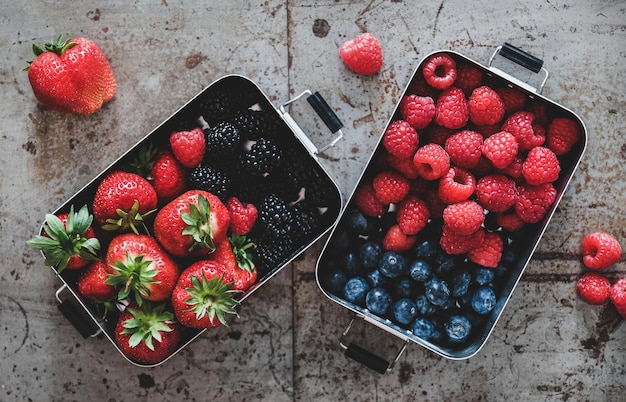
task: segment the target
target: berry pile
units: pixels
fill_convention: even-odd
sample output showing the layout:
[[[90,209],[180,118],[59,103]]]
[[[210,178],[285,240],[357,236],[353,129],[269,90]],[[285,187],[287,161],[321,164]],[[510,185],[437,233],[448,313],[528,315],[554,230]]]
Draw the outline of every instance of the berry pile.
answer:
[[[546,103],[528,96],[462,58],[445,53],[436,53],[423,62],[403,96],[320,261],[320,277],[323,288],[343,300],[434,344],[453,349],[465,348],[483,333],[490,314],[500,309],[521,269],[517,262],[526,256],[529,239],[536,238],[566,179],[561,169],[572,164],[574,149],[582,140],[582,128],[572,119]]]

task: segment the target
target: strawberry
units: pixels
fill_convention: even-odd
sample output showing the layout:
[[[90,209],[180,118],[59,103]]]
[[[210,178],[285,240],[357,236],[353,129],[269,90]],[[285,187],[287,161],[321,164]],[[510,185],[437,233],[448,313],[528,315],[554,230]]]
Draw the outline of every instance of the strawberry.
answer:
[[[180,323],[187,327],[200,329],[213,328],[222,325],[227,325],[226,314],[237,314],[235,308],[240,304],[235,298],[239,291],[232,289],[233,285],[232,280],[225,272],[225,266],[216,261],[206,260],[201,260],[192,264],[182,272],[173,291],[171,300],[176,317]]]
[[[86,204],[75,214],[73,204],[68,213],[62,213],[57,216],[53,214],[46,214],[42,234],[28,240],[27,244],[42,251],[45,258],[45,265],[55,268],[59,273],[65,269],[79,269],[85,267],[91,261],[98,259],[97,255],[100,248],[100,242],[95,236],[92,226],[93,217],[89,212]]]
[[[225,277],[228,281],[233,283],[233,290],[244,291],[250,288],[256,281],[258,274],[255,266],[250,255],[247,250],[252,247],[254,247],[254,243],[249,242],[245,236],[232,235],[228,239],[224,240],[217,244],[215,252],[208,256],[209,260],[215,261],[224,266],[225,273]]]
[[[134,299],[140,306],[143,300],[156,301],[163,301],[169,299],[179,274],[179,268],[177,264],[159,245],[153,237],[141,234],[125,233],[114,237],[109,244],[105,260],[110,270],[106,283],[119,289],[117,297],[120,301],[134,294]]]
[[[394,224],[396,225],[391,226],[384,236],[382,243],[382,248],[386,251],[404,252],[409,250],[415,243],[417,238],[415,235],[408,235],[404,233],[398,224]]]
[[[339,51],[340,57],[344,63],[349,69],[358,74],[368,75],[372,75],[380,71],[383,61],[382,47],[376,37],[369,33],[363,33],[350,40],[343,43],[340,47]]]
[[[581,299],[590,304],[595,305],[600,305],[604,304],[610,300],[610,293],[611,285],[608,279],[604,275],[594,272],[589,272],[582,276],[577,283],[577,290]]]
[[[237,197],[230,197],[226,202],[226,206],[230,215],[230,226],[229,228],[231,232],[237,235],[244,235],[249,233],[256,221],[258,214],[257,208],[254,204],[241,202]]]
[[[204,157],[206,145],[205,135],[203,131],[199,126],[188,131],[175,131],[170,134],[170,146],[176,158],[183,167],[190,168],[197,167],[202,161]]]
[[[189,190],[161,208],[155,218],[153,225],[154,235],[164,249],[173,255],[179,257],[196,256],[202,256],[214,251],[216,244],[225,239],[230,223],[230,216],[227,208],[218,197],[211,193],[201,190]]]
[[[617,311],[623,319],[626,319],[626,278],[621,278],[616,281],[611,287],[609,292],[609,296],[611,301],[616,308]]]
[[[100,109],[104,103],[112,99],[116,91],[116,82],[110,66],[104,54],[97,44],[87,38],[75,38],[71,40],[63,40],[61,35],[54,40],[45,44],[43,49],[37,45],[33,45],[33,50],[36,56],[26,69],[28,73],[28,78],[35,96],[39,102],[49,109],[66,113],[87,114],[93,113]]]
[[[622,249],[620,244],[617,239],[608,233],[600,232],[594,232],[587,235],[583,238],[581,246],[583,258],[583,262],[586,267],[596,270],[601,270],[607,268],[612,265],[617,263],[621,258]]]
[[[105,176],[99,184],[94,196],[93,207],[93,212],[96,222],[106,230],[118,230],[125,231],[129,229],[138,234],[138,226],[145,229],[144,219],[153,214],[157,206],[157,194],[151,184],[145,179],[137,174],[118,170],[114,170]]]
[[[153,308],[150,303],[145,303],[141,306],[131,302],[120,315],[116,324],[114,334],[115,340],[120,350],[128,359],[141,364],[157,364],[172,355],[180,345],[182,329],[180,325],[175,322],[173,313],[165,310],[165,304],[161,304]]]
[[[109,269],[104,261],[98,260],[90,264],[81,274],[78,279],[78,291],[84,298],[98,302],[105,302],[115,299],[117,292],[116,288],[106,282],[109,274]]]

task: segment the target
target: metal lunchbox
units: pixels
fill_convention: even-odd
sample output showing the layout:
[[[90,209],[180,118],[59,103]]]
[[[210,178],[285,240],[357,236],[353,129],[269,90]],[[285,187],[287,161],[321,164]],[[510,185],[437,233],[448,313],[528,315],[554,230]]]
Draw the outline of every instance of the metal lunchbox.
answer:
[[[56,215],[66,212],[73,206],[77,210],[84,205],[91,207],[98,184],[109,171],[126,165],[142,147],[150,143],[167,146],[170,133],[190,124],[208,127],[223,120],[229,121],[235,113],[263,114],[263,119],[273,132],[269,133],[281,150],[289,149],[290,157],[302,174],[294,184],[298,187],[288,195],[280,195],[290,204],[304,200],[318,213],[318,218],[307,235],[283,247],[268,260],[267,256],[259,255],[255,259],[258,271],[258,279],[246,292],[237,296],[240,302],[252,295],[255,291],[328,231],[336,222],[343,204],[343,198],[336,184],[318,160],[318,154],[336,143],[342,136],[342,124],[319,93],[308,90],[276,108],[258,86],[248,78],[238,75],[228,75],[214,81],[125,153],[52,213]],[[81,270],[64,269],[60,274],[53,268],[63,285],[56,292],[59,309],[84,337],[104,334],[123,355],[115,340],[114,331],[119,314],[127,303],[116,301],[115,307],[103,317],[100,305],[82,297],[78,289],[77,282]],[[322,148],[316,147],[294,120],[287,111],[288,105],[299,99],[306,99],[320,118],[335,136]],[[201,335],[205,330],[184,328],[180,345],[177,350],[165,359],[155,364],[141,364],[124,357],[135,365],[149,367],[161,364]],[[255,180],[255,194],[286,190],[259,185],[260,181],[269,186],[274,182],[273,173]],[[102,236],[100,255],[106,253],[108,237]],[[257,244],[265,241],[263,232],[258,232],[252,240]],[[279,168],[279,172],[293,174],[286,165]],[[242,178],[231,179],[231,187],[245,184],[236,182]],[[230,166],[216,166],[227,171]],[[44,235],[43,225],[39,234]]]
[[[394,205],[390,205],[388,212],[379,217],[367,217],[364,227],[356,202],[356,194],[360,186],[371,182],[372,178],[381,168],[388,169],[383,160],[386,151],[381,137],[324,248],[317,262],[316,279],[321,291],[333,301],[353,312],[354,316],[342,334],[339,344],[347,356],[380,373],[389,371],[411,341],[447,358],[455,360],[466,359],[476,354],[486,342],[521,277],[586,149],[587,135],[583,121],[573,112],[543,96],[541,92],[548,76],[541,60],[509,44],[497,47],[486,67],[455,51],[437,51],[425,56],[415,70],[401,98],[419,92],[423,85],[423,68],[427,60],[436,55],[447,55],[455,61],[457,66],[469,67],[481,73],[482,84],[495,88],[508,88],[524,95],[524,110],[532,110],[538,122],[541,116],[544,129],[555,118],[570,119],[578,132],[579,139],[566,154],[558,157],[561,169],[557,180],[552,183],[556,192],[555,199],[537,223],[525,223],[518,233],[507,231],[489,221],[487,210],[483,230],[496,233],[502,238],[504,252],[497,267],[484,269],[468,259],[466,254],[454,255],[455,264],[452,271],[446,273],[442,261],[428,260],[423,247],[429,242],[436,245],[438,255],[445,254],[440,248],[441,219],[431,217],[425,229],[416,234],[416,244],[402,254],[408,267],[418,259],[429,262],[431,276],[447,282],[449,291],[457,271],[469,272],[470,280],[467,292],[457,297],[449,295],[446,302],[433,308],[424,302],[427,284],[416,274],[416,279],[405,270],[399,278],[404,278],[404,288],[397,287],[399,281],[386,278],[387,284],[381,285],[380,274],[376,275],[376,267],[362,261],[364,244],[372,242],[380,245],[384,230],[395,222]],[[392,297],[392,304],[400,297],[407,298],[415,303],[415,321],[408,324],[399,323],[394,315],[392,305],[382,314],[374,314],[363,300],[347,301],[344,284],[357,277],[365,278],[364,289],[383,287]],[[358,338],[349,334],[355,319],[361,319],[405,341],[394,358],[387,358],[358,345]],[[492,289],[495,295],[491,312],[479,314],[471,308],[470,292],[484,285]],[[506,67],[527,73],[540,84],[537,88],[495,66],[496,60]],[[431,140],[424,141],[435,124],[434,122],[419,132],[419,147]],[[403,118],[399,101],[387,126]],[[419,319],[422,326],[424,321],[420,318],[429,319],[427,332],[412,325]],[[458,325],[470,334],[464,339],[456,339]],[[361,228],[373,226],[364,233],[354,231],[359,224]],[[474,130],[469,124],[458,130]],[[438,230],[427,230],[433,223]],[[451,331],[455,338],[450,338],[447,331]],[[458,316],[466,317],[470,325],[464,320]],[[478,277],[478,272],[488,277]]]

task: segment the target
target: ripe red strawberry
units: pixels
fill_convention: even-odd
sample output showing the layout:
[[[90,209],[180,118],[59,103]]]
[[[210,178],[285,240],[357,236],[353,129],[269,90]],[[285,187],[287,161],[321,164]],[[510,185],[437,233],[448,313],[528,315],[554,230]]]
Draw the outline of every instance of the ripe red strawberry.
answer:
[[[410,235],[414,235],[421,231],[426,225],[430,217],[430,213],[427,205],[423,200],[416,196],[410,195],[400,202],[396,211],[396,217],[397,223],[403,233]]]
[[[153,237],[141,234],[125,233],[112,238],[108,248],[105,261],[109,269],[110,274],[106,283],[119,289],[117,298],[121,300],[133,295],[136,302],[141,306],[142,300],[157,301],[163,301],[169,298],[179,275],[179,268],[177,264],[159,245]]]
[[[116,91],[116,82],[110,66],[104,54],[97,44],[86,38],[75,38],[69,41],[63,40],[61,35],[53,41],[45,44],[43,49],[36,45],[32,47],[37,58],[27,67],[29,80],[35,96],[39,102],[49,109],[66,113],[90,114],[100,109],[104,103],[112,99]]]
[[[174,319],[174,314],[165,310],[165,303],[154,307],[149,303],[144,303],[141,307],[132,302],[120,315],[115,328],[115,340],[121,352],[129,359],[137,363],[154,365],[161,362],[173,355],[181,343],[182,328]]]
[[[483,138],[481,134],[470,130],[463,130],[454,134],[445,141],[445,151],[449,154],[451,162],[462,168],[469,169],[476,167],[480,160],[482,154],[481,149],[483,142]]]
[[[514,208],[519,217],[526,223],[536,223],[543,219],[549,209],[555,201],[557,193],[555,188],[550,182],[535,186],[527,184],[518,185],[518,196]]]
[[[541,145],[545,142],[545,137],[541,132],[534,130],[539,126],[532,126],[535,121],[535,117],[533,113],[526,111],[521,111],[513,114],[506,119],[501,128],[502,131],[506,131],[512,134],[517,140],[520,151],[526,151]]]
[[[577,124],[572,119],[566,118],[556,118],[548,124],[546,144],[556,155],[560,156],[565,154],[581,139],[582,135],[581,131]]]
[[[495,90],[502,100],[504,104],[505,110],[505,117],[515,112],[522,111],[525,107],[527,97],[520,90],[508,87],[501,87],[495,89]]]
[[[497,267],[501,259],[503,250],[503,240],[497,232],[486,232],[483,241],[476,247],[467,252],[467,256],[469,260],[484,267],[493,268]]]
[[[583,262],[586,267],[596,270],[602,270],[618,262],[621,258],[622,249],[620,244],[616,238],[609,234],[604,232],[594,232],[587,235],[583,238],[581,248],[582,248]]]
[[[382,143],[389,154],[399,158],[404,159],[412,157],[417,149],[419,142],[418,132],[406,121],[402,120],[396,120],[389,125],[383,134]]]
[[[192,264],[181,273],[172,294],[172,305],[177,319],[183,326],[199,329],[212,328],[222,325],[228,326],[226,318],[227,314],[237,315],[236,308],[239,304],[235,296],[240,292],[233,289],[232,279],[227,276],[225,266],[216,261],[201,260]]]
[[[240,291],[246,291],[256,282],[258,275],[256,267],[252,260],[252,256],[247,250],[255,246],[244,236],[233,235],[217,244],[215,251],[207,258],[224,266],[224,277],[233,284],[232,289]]]
[[[357,74],[372,75],[380,71],[383,61],[382,47],[377,39],[370,33],[363,33],[350,40],[343,43],[339,50],[340,57],[348,68]]]
[[[472,249],[478,247],[484,240],[486,231],[482,228],[480,228],[472,234],[466,235],[459,234],[459,233],[445,225],[442,227],[442,234],[439,243],[443,251],[451,255],[457,255],[466,253]]]
[[[117,288],[105,282],[109,275],[110,271],[107,265],[104,261],[98,260],[90,264],[80,275],[77,282],[80,295],[87,299],[99,302],[105,302],[115,299],[117,292]]]
[[[249,233],[256,221],[258,213],[256,206],[250,203],[242,203],[237,197],[230,197],[225,203],[230,215],[230,231],[237,235],[245,235]]]
[[[483,208],[477,202],[470,200],[448,205],[443,212],[443,220],[445,225],[452,230],[462,235],[470,235],[478,230],[484,222],[485,217]]]
[[[457,77],[457,70],[456,63],[452,57],[446,54],[435,54],[425,61],[422,69],[423,77],[429,85],[435,88],[444,90],[452,86]]]
[[[144,227],[144,220],[153,213],[157,206],[157,196],[156,192],[150,183],[138,174],[116,170],[105,176],[99,184],[94,197],[93,206],[93,214],[97,223],[107,230],[119,229],[123,231],[132,230],[138,233],[138,227]]]
[[[580,297],[586,302],[593,305],[600,305],[604,304],[610,300],[610,293],[611,285],[609,280],[604,275],[594,272],[589,272],[582,276],[577,283],[577,290]]]
[[[164,249],[175,256],[182,257],[207,255],[215,250],[215,244],[225,239],[230,223],[230,215],[227,208],[218,197],[211,193],[201,190],[189,190],[178,197],[160,209],[155,218],[153,226],[154,235]]]
[[[468,171],[459,167],[451,167],[448,172],[439,180],[438,187],[438,193],[440,198],[444,203],[449,204],[457,203],[467,200],[473,195],[476,188],[476,181],[473,175]]]
[[[158,199],[160,205],[163,205],[172,200],[184,192],[186,184],[186,173],[184,167],[179,163],[177,159],[171,151],[167,149],[161,149],[156,154],[152,168],[150,169],[148,179],[156,191]]]
[[[489,87],[483,85],[473,90],[468,101],[468,108],[469,118],[472,123],[478,125],[492,125],[501,121],[505,112],[505,106],[498,93]]]
[[[539,146],[530,150],[522,166],[522,174],[526,182],[532,185],[536,185],[553,182],[557,180],[560,173],[560,164],[554,152],[547,147]]]
[[[427,180],[436,180],[440,178],[448,172],[450,167],[450,157],[442,146],[431,143],[425,145],[417,150],[413,158],[413,162],[421,177]]]
[[[28,245],[41,250],[45,258],[45,265],[55,268],[59,273],[66,269],[79,269],[85,267],[91,261],[97,260],[100,247],[100,242],[95,236],[92,226],[93,217],[85,204],[78,212],[74,212],[74,208],[72,204],[68,213],[62,213],[57,216],[50,214],[45,214],[45,222],[42,229],[42,233],[27,241]]]
[[[457,65],[457,77],[454,84],[461,89],[468,95],[476,88],[481,85],[482,81],[482,71],[473,65],[462,63]]]
[[[373,179],[373,183],[372,183],[375,193],[376,198],[383,204],[397,203],[404,199],[408,195],[410,188],[409,180],[399,173],[394,171],[384,171],[378,173]]]
[[[492,212],[505,212],[515,204],[517,197],[517,188],[515,182],[505,175],[494,174],[485,176],[478,180],[476,188],[476,201],[485,209]]]
[[[404,120],[410,124],[410,126],[417,130],[425,128],[430,124],[434,117],[435,113],[435,106],[434,101],[431,97],[425,96],[420,96],[413,94],[404,96],[400,104],[400,110]]]
[[[434,119],[435,123],[441,126],[451,129],[459,129],[466,125],[469,118],[468,105],[464,94],[462,90],[456,87],[450,87],[440,94],[436,102],[436,111]]]
[[[482,148],[481,147],[482,153],[492,164],[496,169],[504,169],[512,163],[517,155],[518,151],[518,144],[516,138],[511,134],[505,131],[500,131],[491,135],[483,141]]]
[[[356,190],[354,195],[356,207],[364,214],[371,217],[381,216],[386,213],[388,206],[379,201],[377,197],[372,183],[367,182],[360,185]]]
[[[408,235],[403,232],[397,223],[387,230],[383,238],[382,244],[382,248],[386,251],[404,252],[409,250],[415,243],[417,239],[415,235]]]
[[[623,319],[626,319],[626,278],[622,278],[618,280],[611,286],[609,294],[611,301],[616,308],[617,311]]]
[[[201,128],[197,127],[187,131],[175,131],[170,134],[170,146],[176,158],[183,167],[190,168],[197,167],[202,161],[204,157],[206,145],[204,132]]]

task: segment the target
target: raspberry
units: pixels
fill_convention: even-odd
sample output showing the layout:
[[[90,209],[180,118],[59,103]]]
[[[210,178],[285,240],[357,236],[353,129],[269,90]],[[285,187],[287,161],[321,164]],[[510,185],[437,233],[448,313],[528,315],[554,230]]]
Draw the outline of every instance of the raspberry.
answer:
[[[474,201],[469,200],[449,205],[443,210],[443,217],[444,225],[448,226],[450,229],[462,235],[470,235],[478,230],[484,222],[485,217],[483,207]]]
[[[502,131],[506,131],[512,134],[516,139],[518,143],[520,151],[525,151],[541,145],[545,142],[545,136],[542,136],[541,133],[536,133],[533,124],[535,117],[532,113],[525,111],[521,111],[513,114],[506,119],[501,128]]]
[[[516,156],[513,160],[513,162],[505,168],[500,170],[501,173],[509,176],[514,179],[518,179],[522,177],[522,172],[523,160],[521,156]]]
[[[425,194],[429,191],[431,190],[431,186],[432,182],[423,178],[419,176],[416,178],[411,180],[411,187],[410,194],[416,195],[420,195]]]
[[[419,173],[413,163],[413,157],[405,158],[399,158],[387,152],[386,161],[389,167],[397,171],[407,178],[412,180],[419,177]]]
[[[513,162],[518,152],[518,143],[513,135],[505,131],[500,131],[490,136],[483,141],[482,153],[486,158],[490,160],[493,166],[498,169],[504,169]]]
[[[506,116],[510,115],[515,112],[523,110],[525,106],[526,102],[526,96],[520,91],[516,89],[508,87],[502,87],[500,88],[496,88],[495,90],[502,100],[504,104]]]
[[[589,272],[582,276],[577,283],[577,290],[580,297],[586,302],[593,305],[600,305],[604,304],[610,300],[610,293],[611,285],[608,279],[604,275],[594,272]]]
[[[548,125],[546,144],[557,156],[565,155],[571,148],[574,145],[579,141],[582,136],[581,132],[577,124],[572,120],[568,118],[556,118]]]
[[[377,173],[373,180],[373,186],[376,198],[382,203],[385,204],[398,203],[406,197],[410,189],[410,182],[401,174],[394,171],[385,171]]]
[[[427,204],[422,200],[416,196],[407,196],[398,206],[396,213],[396,218],[398,225],[404,234],[413,235],[421,231],[426,225],[430,216]]]
[[[514,206],[516,212],[523,221],[527,223],[537,223],[545,216],[548,210],[552,205],[556,198],[557,191],[551,183],[545,183],[540,185],[536,185],[523,184],[518,187],[518,196]]]
[[[436,180],[443,176],[450,169],[450,158],[444,148],[439,145],[431,143],[419,148],[416,152],[413,158],[413,163],[422,177],[428,180]]]
[[[527,183],[532,185],[536,185],[553,182],[557,180],[560,172],[560,164],[554,152],[548,148],[540,146],[532,149],[528,154],[522,166],[522,173]]]
[[[437,191],[430,190],[426,192],[423,197],[424,200],[428,205],[429,210],[432,218],[442,218],[444,209],[447,207],[447,204],[442,201],[439,196]]]
[[[455,231],[444,225],[442,229],[442,234],[439,242],[442,250],[448,254],[453,255],[463,254],[474,248],[479,246],[484,240],[485,230],[482,228],[469,235],[462,235]]]
[[[501,124],[494,124],[492,125],[472,125],[471,128],[483,136],[483,138],[487,138],[492,135],[500,131]]]
[[[433,87],[429,85],[421,74],[416,74],[413,79],[410,83],[408,89],[409,93],[424,97],[428,96],[434,100],[439,94],[440,90]]]
[[[429,85],[435,88],[444,90],[450,87],[456,79],[457,75],[456,63],[452,57],[446,54],[435,54],[425,61],[422,70],[424,78]]]
[[[545,126],[548,124],[548,119],[546,111],[545,104],[540,102],[535,101],[530,103],[526,106],[525,110],[533,114],[535,118],[535,123]]]
[[[468,171],[459,167],[451,167],[447,173],[439,180],[438,193],[440,198],[444,203],[449,204],[457,203],[469,199],[476,189],[476,181],[473,175]]]
[[[467,252],[467,256],[469,260],[479,265],[490,268],[494,268],[497,267],[501,259],[504,245],[502,239],[498,233],[494,232],[487,232],[484,237],[483,241],[476,247]]]
[[[517,196],[517,191],[515,182],[511,179],[503,175],[494,174],[485,176],[479,179],[476,188],[476,199],[479,204],[489,211],[494,212],[503,212],[509,209],[515,204]]]
[[[512,211],[508,213],[500,213],[496,214],[496,224],[504,230],[511,232],[516,232],[520,230],[525,224],[521,219],[515,212],[516,211]]]
[[[469,94],[476,88],[481,85],[482,81],[482,71],[473,65],[463,63],[457,65],[457,77],[455,83],[455,85],[464,91],[464,93]]]
[[[404,96],[400,104],[400,110],[403,117],[414,129],[419,130],[428,126],[434,118],[435,112],[435,106],[433,98],[415,95],[415,94]]]
[[[404,252],[409,250],[415,244],[416,240],[416,236],[410,235],[405,234],[400,228],[398,224],[392,226],[387,232],[383,238],[382,244],[382,248],[386,251]]]
[[[455,130],[436,125],[433,125],[430,129],[428,133],[428,138],[430,143],[438,144],[439,145],[444,146],[447,139],[453,135],[457,131]]]
[[[449,154],[451,162],[463,168],[469,169],[476,167],[479,162],[481,155],[481,148],[483,141],[483,136],[476,132],[468,130],[464,130],[456,133],[447,139],[445,143],[445,151]]]
[[[227,198],[226,206],[231,217],[229,229],[236,235],[244,235],[248,234],[256,222],[258,215],[258,211],[255,205],[241,202],[238,198],[234,197]]]
[[[381,216],[387,212],[387,207],[376,198],[375,191],[371,183],[363,183],[355,192],[355,202],[358,209],[364,214],[371,217],[376,217]]]
[[[170,145],[173,153],[180,164],[187,168],[192,168],[197,166],[203,161],[206,145],[204,133],[201,128],[197,127],[189,131],[178,131],[170,133]]]
[[[626,319],[626,278],[623,278],[616,281],[611,287],[609,292],[609,296],[611,301],[622,318]]]
[[[372,75],[380,71],[383,61],[382,48],[378,40],[371,33],[363,33],[348,41],[343,43],[339,49],[340,57],[348,68],[357,74]]]
[[[582,247],[583,262],[585,266],[591,269],[600,270],[604,269],[620,261],[622,250],[620,243],[610,234],[602,232],[595,232],[585,236],[582,241]]]
[[[468,101],[468,108],[469,118],[472,123],[478,125],[492,125],[500,122],[504,115],[505,111],[505,106],[502,100],[496,91],[487,86],[480,86],[472,91]]]
[[[467,102],[464,94],[462,90],[456,87],[450,87],[437,97],[435,117],[434,116],[435,123],[441,126],[452,129],[459,129],[466,125],[469,118]]]
[[[412,156],[417,149],[419,141],[418,133],[416,131],[407,121],[401,120],[396,120],[390,124],[384,132],[382,141],[385,148],[389,153],[399,158],[408,158]]]

